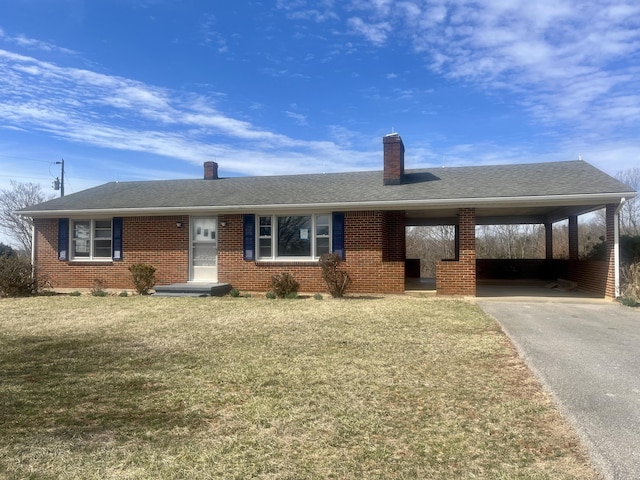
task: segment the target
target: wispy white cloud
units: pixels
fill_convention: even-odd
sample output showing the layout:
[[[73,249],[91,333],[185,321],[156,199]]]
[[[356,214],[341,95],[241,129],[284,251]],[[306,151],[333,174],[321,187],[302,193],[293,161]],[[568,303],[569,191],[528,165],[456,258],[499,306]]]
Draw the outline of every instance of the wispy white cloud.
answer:
[[[349,26],[357,33],[362,35],[369,41],[377,45],[384,45],[391,30],[391,25],[385,21],[374,23],[367,22],[359,17],[353,17],[349,19]]]
[[[284,111],[285,115],[293,120],[299,125],[303,125],[303,126],[308,124],[307,116],[296,112],[290,111]]]
[[[429,68],[443,77],[466,82],[491,93],[506,92],[516,95],[533,120],[550,126],[570,122],[577,131],[600,131],[603,136],[616,134],[618,126],[639,125],[640,120],[629,120],[640,104],[640,74],[635,60],[640,53],[640,4],[634,0],[602,0],[598,2],[585,2],[581,0],[487,0],[480,2],[473,0],[352,0],[334,5],[333,12],[341,18],[343,31],[363,38],[375,46],[385,47],[392,43],[409,44],[417,54],[422,55]],[[296,1],[287,9],[294,12]]]
[[[315,0],[311,1],[303,0],[278,0],[276,3],[277,8],[286,12],[289,19],[296,20],[307,20],[322,23],[332,20],[336,20],[340,18],[333,10],[334,4],[333,0]]]
[[[219,53],[226,53],[229,49],[227,40],[216,29],[217,20],[214,14],[205,14],[201,21],[200,28],[201,42],[203,45],[216,48]]]
[[[47,52],[57,52],[69,55],[77,55],[77,51],[58,46],[48,42],[27,37],[21,34],[13,36],[8,34],[0,27],[0,40],[12,44],[28,49],[35,50],[39,50]]]
[[[0,69],[4,73],[0,78],[0,128],[43,132],[60,139],[94,147],[160,155],[197,164],[212,158],[225,159],[223,170],[239,174],[317,172],[318,161],[329,171],[344,170],[343,162],[327,160],[350,158],[349,169],[378,169],[379,151],[353,151],[330,141],[303,141],[259,127],[247,121],[224,114],[216,104],[217,98],[169,90],[122,77],[108,75],[84,69],[66,67],[0,49]],[[306,116],[291,110],[284,113],[301,125],[307,122]]]

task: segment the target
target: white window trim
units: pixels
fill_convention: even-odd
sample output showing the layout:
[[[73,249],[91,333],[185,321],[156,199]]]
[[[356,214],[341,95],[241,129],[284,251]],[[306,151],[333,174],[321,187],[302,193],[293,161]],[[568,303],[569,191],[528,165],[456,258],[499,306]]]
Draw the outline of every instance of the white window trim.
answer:
[[[317,255],[317,238],[328,238],[329,242],[329,252],[332,252],[332,217],[330,212],[318,212],[320,213],[293,214],[255,214],[255,244],[256,258],[258,262],[318,262],[321,255]],[[312,235],[311,248],[311,256],[282,256],[278,257],[276,253],[278,242],[278,217],[287,217],[290,216],[311,216],[311,225],[310,230]],[[260,239],[269,238],[265,236],[260,236],[260,217],[271,217],[271,251],[272,255],[268,257],[260,257]],[[317,235],[317,218],[320,216],[328,216],[328,235]]]
[[[69,257],[71,262],[112,262],[113,246],[113,218],[71,218],[69,221]],[[94,257],[96,222],[99,221],[108,221],[110,222],[111,238],[110,236],[111,246],[111,254],[107,257]],[[78,257],[74,256],[75,248],[74,242],[75,238],[74,233],[76,222],[90,222],[90,236],[89,241],[90,255],[87,257]]]

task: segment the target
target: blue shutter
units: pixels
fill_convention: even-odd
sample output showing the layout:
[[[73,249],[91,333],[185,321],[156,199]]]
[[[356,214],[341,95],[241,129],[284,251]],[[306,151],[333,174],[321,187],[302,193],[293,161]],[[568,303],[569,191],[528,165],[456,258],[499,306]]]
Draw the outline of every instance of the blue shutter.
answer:
[[[69,260],[69,218],[59,218],[58,221],[58,260],[63,261]]]
[[[122,248],[122,235],[123,221],[122,217],[114,217],[112,221],[112,259],[115,261],[123,261]]]
[[[248,214],[244,215],[243,222],[243,249],[244,253],[243,256],[244,260],[248,261],[255,260],[255,216]]]
[[[332,212],[332,252],[336,254],[343,260],[345,260],[344,241],[344,220],[345,216],[344,212]]]

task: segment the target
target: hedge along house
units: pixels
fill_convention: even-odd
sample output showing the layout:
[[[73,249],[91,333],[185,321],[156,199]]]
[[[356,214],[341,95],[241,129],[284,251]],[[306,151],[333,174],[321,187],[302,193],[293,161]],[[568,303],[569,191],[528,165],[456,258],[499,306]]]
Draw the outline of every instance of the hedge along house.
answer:
[[[579,286],[607,298],[618,295],[618,208],[637,192],[583,161],[409,170],[404,169],[404,146],[400,136],[394,133],[383,137],[383,171],[321,174],[219,178],[217,163],[205,162],[203,179],[132,182],[113,182],[30,207],[19,213],[34,218],[34,262],[40,275],[46,276],[55,288],[89,288],[97,278],[109,288],[132,288],[128,267],[136,262],[154,265],[158,285],[189,282],[225,282],[241,290],[267,291],[272,275],[290,271],[301,284],[301,291],[326,291],[317,259],[326,251],[340,254],[353,281],[351,293],[402,293],[405,289],[405,227],[415,225],[456,225],[456,256],[436,264],[436,289],[438,294],[475,296],[477,279],[475,227],[480,224],[545,224],[547,235],[547,268],[558,269],[552,250],[552,223],[569,219],[570,259],[563,263],[563,277],[578,282]],[[603,262],[578,261],[577,215],[606,207],[608,259]]]

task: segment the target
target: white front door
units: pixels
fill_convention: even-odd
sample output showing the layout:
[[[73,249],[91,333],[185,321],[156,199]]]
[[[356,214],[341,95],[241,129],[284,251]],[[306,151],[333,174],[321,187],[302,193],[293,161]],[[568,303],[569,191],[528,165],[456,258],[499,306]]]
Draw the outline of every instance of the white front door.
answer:
[[[191,217],[191,256],[190,281],[197,282],[217,282],[217,217]]]

